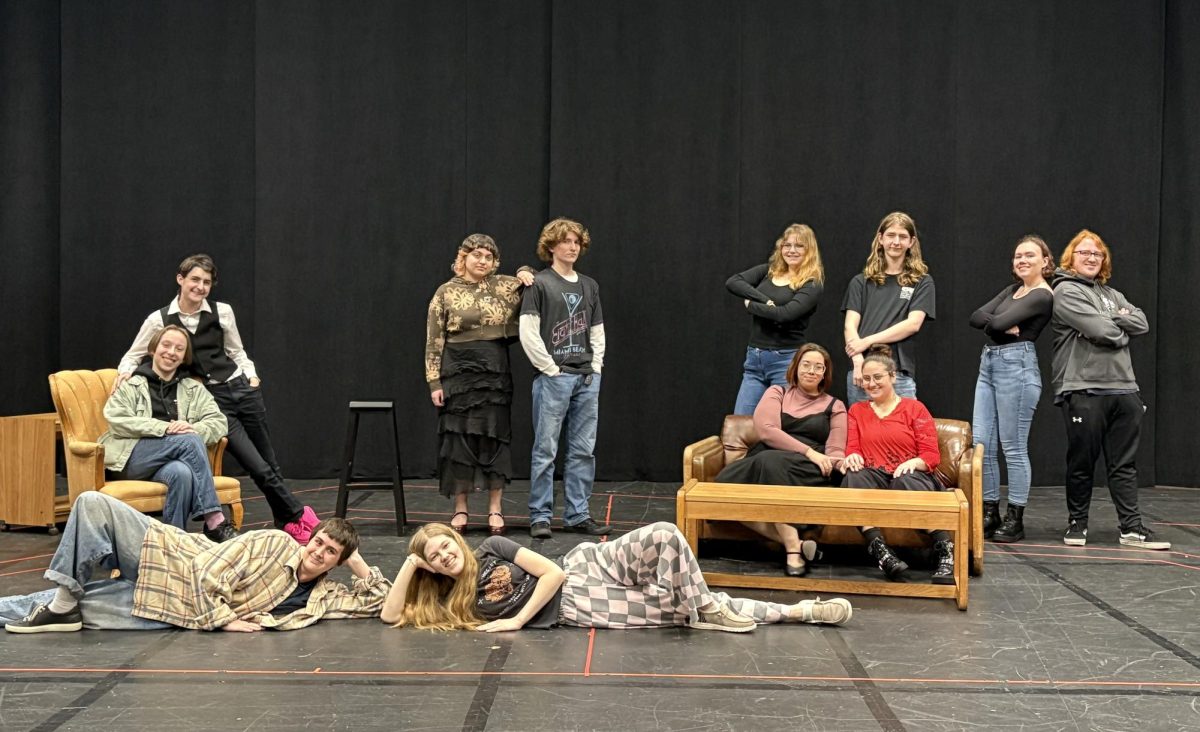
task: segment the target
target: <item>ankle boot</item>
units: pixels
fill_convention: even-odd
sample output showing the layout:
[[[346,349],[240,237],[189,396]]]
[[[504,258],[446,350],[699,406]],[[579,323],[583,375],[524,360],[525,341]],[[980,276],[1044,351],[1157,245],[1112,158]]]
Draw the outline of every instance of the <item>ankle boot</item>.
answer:
[[[890,581],[901,582],[906,581],[905,574],[909,566],[895,554],[882,538],[875,538],[868,546],[868,553],[877,561],[880,568]]]
[[[985,538],[991,539],[995,531],[1001,524],[1001,519],[999,511],[999,501],[983,501],[983,533]]]
[[[1011,543],[1024,539],[1023,514],[1025,506],[1014,505],[1010,503],[1007,508],[1007,515],[1002,524],[995,532],[992,538],[999,543]]]
[[[954,584],[954,546],[952,541],[940,541],[934,543],[934,551],[937,558],[937,565],[932,575],[932,583],[937,584]]]

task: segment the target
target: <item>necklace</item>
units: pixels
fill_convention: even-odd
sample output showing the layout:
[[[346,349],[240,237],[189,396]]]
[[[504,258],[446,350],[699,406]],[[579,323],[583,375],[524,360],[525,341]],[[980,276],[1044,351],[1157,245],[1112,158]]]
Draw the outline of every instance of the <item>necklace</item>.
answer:
[[[886,418],[897,407],[900,402],[900,398],[897,394],[890,403],[883,406],[878,406],[873,400],[870,404],[873,410],[880,419]]]

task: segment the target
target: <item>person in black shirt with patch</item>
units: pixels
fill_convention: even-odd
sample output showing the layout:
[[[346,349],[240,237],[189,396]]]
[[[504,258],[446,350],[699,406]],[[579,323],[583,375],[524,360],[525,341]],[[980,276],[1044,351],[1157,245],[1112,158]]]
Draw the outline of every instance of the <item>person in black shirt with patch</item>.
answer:
[[[892,212],[880,222],[865,269],[849,283],[843,300],[845,351],[854,364],[847,376],[847,406],[869,399],[862,387],[861,371],[866,352],[873,344],[889,344],[897,365],[896,394],[916,399],[916,359],[913,339],[927,319],[933,320],[936,315],[934,282],[923,259],[915,221],[905,212]]]
[[[851,619],[852,607],[846,599],[807,600],[791,605],[736,598],[709,589],[687,541],[672,523],[658,522],[635,530],[613,541],[601,543],[584,542],[571,550],[557,562],[501,536],[487,538],[474,553],[459,534],[446,524],[428,524],[417,530],[409,544],[409,551],[384,604],[380,619],[392,625],[442,630],[465,629],[490,632],[549,627],[556,624],[604,628],[634,628],[680,626],[729,632],[749,632],[760,623],[799,622],[841,624]]]

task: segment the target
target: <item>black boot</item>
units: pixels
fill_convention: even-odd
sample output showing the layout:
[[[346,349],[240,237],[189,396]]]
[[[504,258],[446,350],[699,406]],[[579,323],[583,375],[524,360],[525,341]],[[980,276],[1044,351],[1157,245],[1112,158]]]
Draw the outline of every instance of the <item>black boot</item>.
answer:
[[[1001,524],[1001,519],[999,511],[999,501],[983,501],[983,533],[985,538],[991,539],[995,531]]]
[[[937,566],[932,575],[932,583],[937,584],[954,584],[954,545],[952,541],[939,541],[934,543],[934,549],[937,559]]]
[[[870,542],[867,548],[870,555],[877,561],[880,568],[890,581],[901,582],[906,581],[905,574],[908,569],[908,565],[896,555],[880,536]]]
[[[1014,505],[1010,503],[1007,508],[1007,515],[1002,524],[995,532],[992,538],[996,543],[1011,543],[1024,539],[1023,514],[1025,506]]]

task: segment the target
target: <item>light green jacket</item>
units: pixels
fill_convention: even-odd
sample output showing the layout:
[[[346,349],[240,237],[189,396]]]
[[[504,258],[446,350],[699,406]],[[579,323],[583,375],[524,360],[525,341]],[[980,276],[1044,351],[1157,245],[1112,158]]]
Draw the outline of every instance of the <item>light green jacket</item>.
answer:
[[[165,435],[168,422],[153,418],[148,382],[145,376],[135,374],[111,395],[105,404],[104,414],[110,429],[99,437],[98,442],[105,447],[105,467],[114,471],[122,470],[139,439],[160,438]],[[185,378],[178,383],[176,396],[181,420],[189,422],[208,446],[214,444],[227,434],[227,420],[206,388],[197,379]]]

